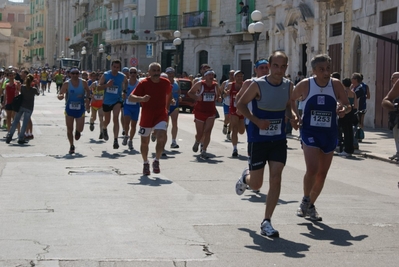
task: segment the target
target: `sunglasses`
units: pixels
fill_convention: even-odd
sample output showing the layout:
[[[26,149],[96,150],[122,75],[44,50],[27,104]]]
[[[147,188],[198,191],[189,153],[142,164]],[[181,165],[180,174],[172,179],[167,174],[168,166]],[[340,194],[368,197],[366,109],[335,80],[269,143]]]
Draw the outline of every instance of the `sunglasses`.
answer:
[[[130,74],[137,74],[137,72],[130,72]]]
[[[72,72],[69,74],[74,75],[78,75],[80,73],[76,72]]]

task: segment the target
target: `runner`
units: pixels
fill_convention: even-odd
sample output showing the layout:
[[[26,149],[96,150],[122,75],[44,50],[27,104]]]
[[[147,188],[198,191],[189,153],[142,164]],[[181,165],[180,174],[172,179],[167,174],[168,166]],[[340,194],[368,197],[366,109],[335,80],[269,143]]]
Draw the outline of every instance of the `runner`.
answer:
[[[161,69],[161,64],[154,62],[149,65],[149,76],[141,81],[134,90],[129,97],[129,101],[134,102],[141,102],[142,108],[140,122],[140,129],[138,133],[141,137],[141,145],[140,149],[144,163],[143,166],[143,175],[151,175],[149,164],[148,157],[150,135],[153,130],[156,130],[156,155],[152,165],[154,173],[160,173],[159,160],[162,154],[167,139],[166,135],[168,115],[168,111],[172,98],[170,80],[160,77]]]
[[[103,103],[104,118],[103,133],[104,140],[106,141],[109,139],[107,129],[108,124],[110,123],[111,117],[111,110],[113,114],[113,129],[114,139],[113,148],[118,150],[119,146],[118,142],[119,126],[119,116],[121,109],[123,100],[122,97],[122,91],[126,89],[127,81],[126,76],[120,72],[121,66],[121,61],[117,59],[111,62],[111,70],[104,73],[100,79],[99,84],[100,90],[104,89],[105,91]]]
[[[80,78],[79,77],[79,70],[75,68],[70,71],[71,76],[70,80],[64,83],[58,96],[58,100],[63,100],[67,92],[65,111],[65,117],[67,129],[67,135],[70,145],[69,154],[75,154],[75,149],[73,137],[74,121],[76,122],[75,140],[79,140],[84,127],[85,113],[85,106],[87,111],[89,109],[90,95],[90,90],[88,86],[87,87],[87,82]]]
[[[64,80],[64,74],[63,76],[62,71],[60,68],[57,73],[54,77],[54,79],[56,84],[57,94],[59,94],[61,88]]]
[[[172,136],[172,142],[170,146],[170,147],[175,149],[179,148],[179,146],[176,141],[178,129],[179,104],[179,100],[181,100],[181,91],[179,87],[179,85],[175,79],[175,71],[172,67],[168,67],[165,71],[172,86],[172,101],[170,105],[169,112],[169,116],[171,120],[172,124],[171,134]]]
[[[90,125],[89,127],[90,131],[94,131],[94,122],[95,122],[97,118],[97,113],[99,117],[99,128],[100,132],[99,137],[100,140],[103,139],[103,120],[104,115],[102,105],[103,107],[104,89],[100,89],[98,85],[98,81],[99,75],[95,72],[91,72],[90,75],[90,79],[91,83],[89,87],[89,88],[91,92],[91,104],[90,102],[91,110]]]
[[[288,58],[284,52],[276,51],[269,57],[270,67],[270,74],[254,80],[236,104],[242,115],[250,120],[247,127],[248,141],[249,165],[243,172],[236,184],[236,193],[241,196],[249,186],[252,190],[259,190],[263,183],[264,170],[267,163],[269,164],[269,191],[267,195],[264,219],[261,224],[261,234],[270,237],[279,237],[279,232],[272,227],[271,220],[272,216],[280,195],[282,172],[286,162],[287,154],[287,142],[285,130],[285,116],[291,116],[290,97],[294,84],[284,77],[288,64]],[[247,107],[250,102],[252,105],[251,110]]]
[[[46,90],[48,74],[46,70],[45,69],[40,72],[40,81],[42,94],[44,97],[44,93]]]
[[[127,90],[123,92],[123,97],[125,100],[123,107],[123,114],[125,135],[123,140],[122,145],[128,145],[129,150],[133,150],[133,139],[136,131],[136,127],[140,111],[140,104],[136,102],[129,101],[129,96],[137,86],[139,82],[137,79],[137,68],[133,67],[129,69],[129,77],[128,83]],[[130,127],[130,133],[128,132]]]
[[[297,84],[291,97],[291,101],[296,117],[293,118],[293,127],[297,130],[301,124],[301,140],[306,166],[306,172],[304,178],[303,186],[304,196],[296,214],[300,217],[305,217],[309,216],[310,220],[318,221],[322,220],[317,211],[314,204],[321,192],[323,188],[326,177],[332,161],[334,151],[336,147],[338,134],[337,123],[337,116],[342,117],[351,111],[351,106],[342,84],[339,80],[330,77],[331,73],[331,58],[327,55],[318,55],[311,59],[311,64],[313,72],[313,77],[304,79]],[[295,104],[298,99],[302,99],[303,115],[299,121],[299,114]]]
[[[223,103],[224,119],[224,123],[222,133],[226,136],[227,140],[231,140],[229,125],[229,118],[230,118],[229,114],[230,100],[230,96],[225,94],[225,91],[230,83],[234,82],[234,75],[235,71],[230,69],[229,74],[229,79],[223,82],[220,87],[222,91],[221,94],[223,98]]]
[[[202,139],[203,141],[200,157],[205,159],[208,157],[206,153],[208,145],[209,145],[211,136],[211,132],[214,124],[216,113],[216,108],[215,101],[217,100],[221,103],[221,97],[219,94],[219,90],[217,82],[214,81],[214,77],[215,73],[212,69],[208,69],[204,74],[204,80],[202,80],[193,85],[193,86],[188,92],[189,96],[197,101],[194,108],[195,121],[196,129],[195,142],[192,148],[193,152],[197,152]]]
[[[10,132],[11,124],[11,123],[14,118],[16,113],[14,112],[12,107],[12,103],[15,97],[16,96],[20,94],[21,87],[20,83],[14,80],[15,76],[15,71],[10,71],[7,76],[8,80],[5,85],[4,98],[3,102],[4,100],[3,106],[5,106],[6,113],[7,117],[6,119],[7,125],[7,131]],[[19,134],[20,125],[18,122],[18,132]]]

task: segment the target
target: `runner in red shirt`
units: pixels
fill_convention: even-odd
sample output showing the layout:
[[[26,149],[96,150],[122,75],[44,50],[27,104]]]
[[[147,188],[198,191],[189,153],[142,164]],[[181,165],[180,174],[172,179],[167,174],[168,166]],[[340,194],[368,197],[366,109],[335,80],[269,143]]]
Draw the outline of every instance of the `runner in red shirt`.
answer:
[[[143,175],[149,175],[151,174],[149,166],[148,155],[148,147],[150,139],[150,135],[153,130],[155,131],[157,143],[156,146],[156,156],[152,165],[154,173],[160,173],[159,161],[165,146],[167,140],[166,129],[167,131],[168,114],[169,106],[172,99],[171,89],[171,85],[169,80],[160,76],[161,70],[161,64],[154,62],[149,65],[149,76],[141,81],[134,90],[129,97],[129,101],[134,102],[141,102],[142,108],[141,113],[139,134],[141,137],[141,145],[140,149],[144,163],[143,170]]]
[[[197,153],[200,142],[203,137],[203,142],[200,156],[203,158],[207,158],[206,150],[210,142],[211,133],[214,123],[216,112],[216,106],[215,102],[217,99],[220,103],[222,99],[220,95],[218,85],[214,78],[215,73],[212,69],[208,69],[204,74],[204,79],[198,82],[189,90],[188,95],[197,101],[195,105],[194,110],[196,129],[195,142],[192,149]]]

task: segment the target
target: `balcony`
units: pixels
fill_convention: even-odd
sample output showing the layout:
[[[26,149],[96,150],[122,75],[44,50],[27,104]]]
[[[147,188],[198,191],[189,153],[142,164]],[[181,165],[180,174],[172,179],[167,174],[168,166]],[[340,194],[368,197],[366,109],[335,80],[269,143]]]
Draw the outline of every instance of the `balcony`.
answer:
[[[165,16],[156,16],[155,19],[155,25],[154,23],[155,32],[162,35],[166,38],[171,37],[173,36],[173,32],[180,29],[179,27],[180,23],[180,20],[181,16],[177,15],[167,15]]]
[[[32,31],[32,28],[29,26],[24,29],[27,31]]]
[[[156,37],[155,33],[146,33],[145,31],[141,30],[138,31],[133,33],[130,32],[125,34],[123,32],[122,34],[122,38],[123,42],[128,44],[131,43],[145,43],[154,42],[156,41]]]
[[[79,0],[79,5],[84,6],[89,4],[89,0]]]
[[[120,29],[117,29],[113,30],[107,30],[105,34],[105,40],[107,43],[116,44],[123,43],[123,39],[122,35],[123,35],[120,31]]]
[[[90,21],[89,19],[88,26],[88,30],[94,32],[103,31],[107,29],[107,25],[106,21],[101,19]]]
[[[124,8],[137,9],[137,4],[138,0],[124,0]]]
[[[205,31],[209,31],[211,27],[211,11],[197,11],[193,12],[183,13],[183,28],[190,30],[192,34],[197,35]]]
[[[35,24],[36,28],[43,28],[43,23],[38,22]]]

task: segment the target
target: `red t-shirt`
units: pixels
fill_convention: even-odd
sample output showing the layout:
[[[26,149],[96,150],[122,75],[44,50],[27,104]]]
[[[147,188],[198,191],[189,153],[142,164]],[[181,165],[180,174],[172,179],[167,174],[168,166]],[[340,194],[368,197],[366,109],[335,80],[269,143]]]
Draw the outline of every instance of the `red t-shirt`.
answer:
[[[169,80],[160,76],[160,80],[158,83],[154,83],[149,77],[141,81],[133,91],[131,95],[142,96],[149,95],[150,97],[149,102],[141,102],[142,109],[141,112],[141,117],[139,125],[144,128],[152,128],[157,124],[162,121],[168,121],[168,114],[167,105],[168,97],[171,93],[171,84]]]
[[[201,95],[201,100],[197,101],[194,108],[194,112],[197,112],[205,114],[212,115],[216,113],[216,105],[215,103],[217,94],[216,89],[216,84],[214,81],[210,87],[208,86],[207,85],[205,81],[201,81],[201,90],[199,94]]]

